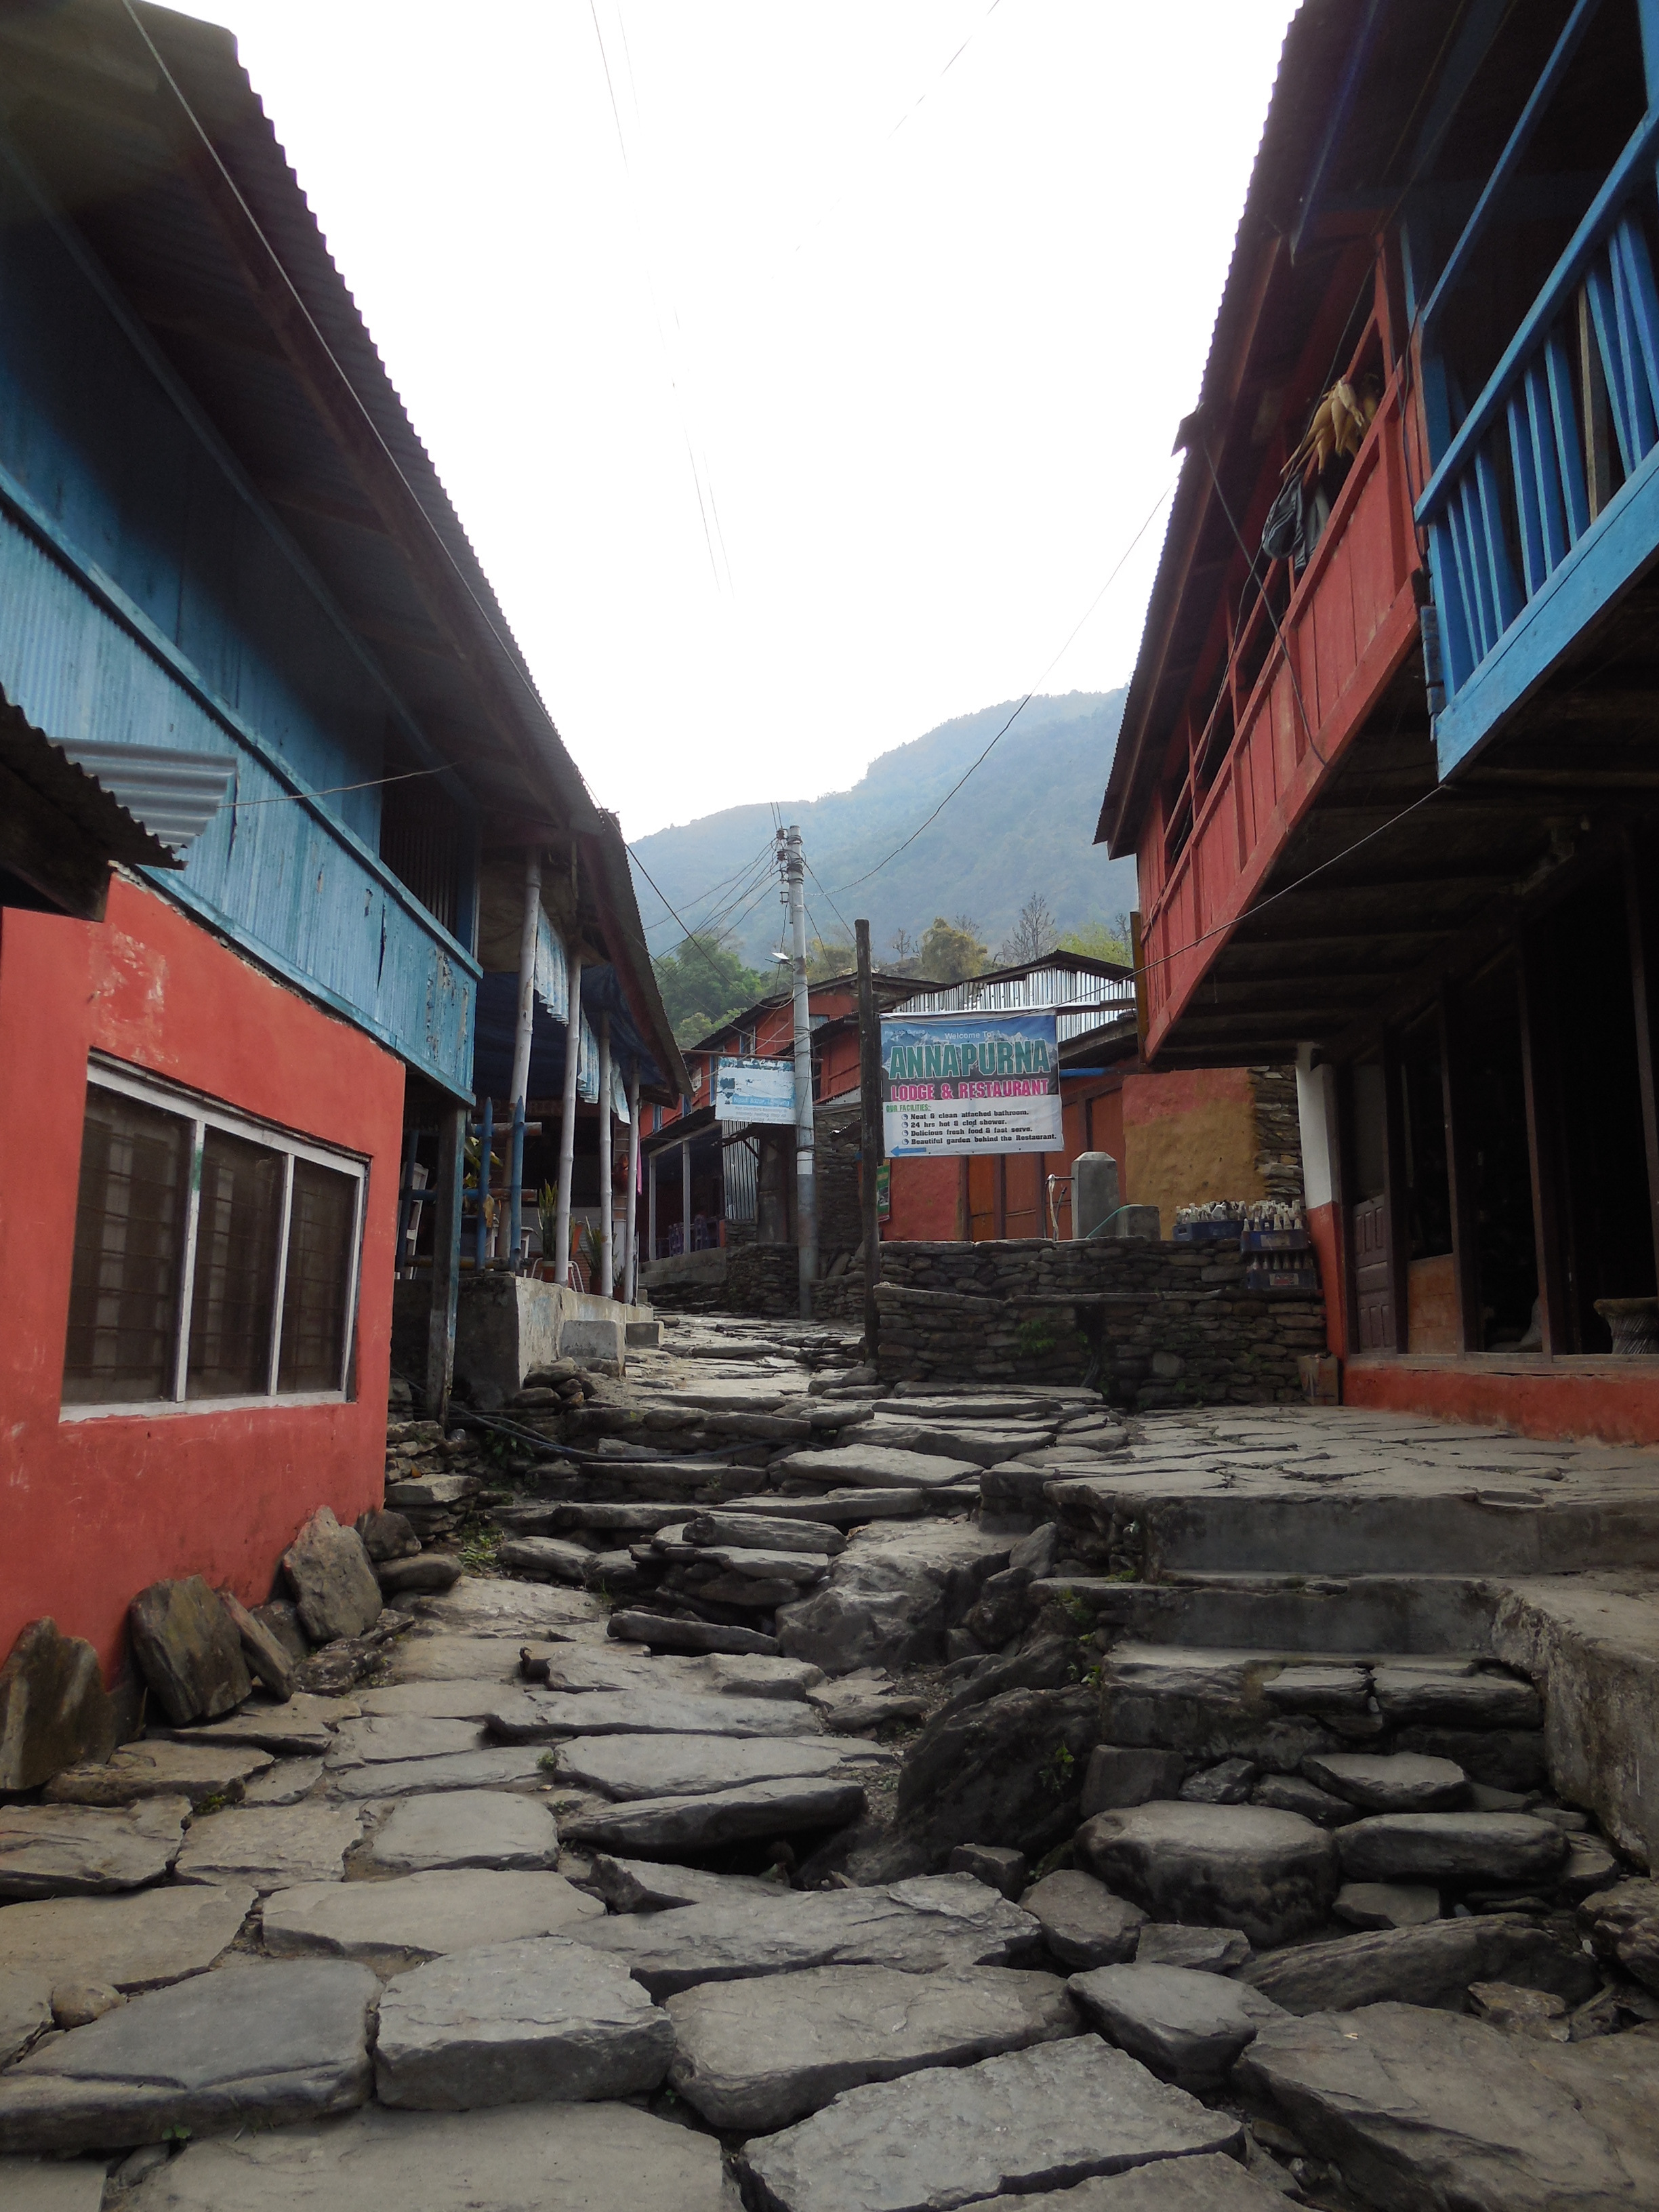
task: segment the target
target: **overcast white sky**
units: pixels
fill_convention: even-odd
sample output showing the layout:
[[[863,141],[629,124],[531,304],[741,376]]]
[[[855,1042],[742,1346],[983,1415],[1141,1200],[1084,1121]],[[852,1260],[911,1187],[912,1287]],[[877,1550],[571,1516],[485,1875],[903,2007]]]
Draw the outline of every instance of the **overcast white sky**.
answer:
[[[736,802],[846,788],[872,757],[954,715],[1024,691],[1109,688],[1129,673],[1164,522],[1161,515],[1069,649],[1048,666],[1172,476],[1171,434],[1194,394],[1291,0],[195,0],[189,11],[228,25],[394,379],[471,536],[572,753],[631,836]]]

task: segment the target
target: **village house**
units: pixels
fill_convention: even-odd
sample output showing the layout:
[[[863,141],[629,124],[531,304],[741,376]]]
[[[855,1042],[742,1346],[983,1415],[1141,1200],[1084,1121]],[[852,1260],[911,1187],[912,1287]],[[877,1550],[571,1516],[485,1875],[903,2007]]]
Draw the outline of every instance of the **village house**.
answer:
[[[1655,1347],[1659,1133],[1654,1074],[1656,965],[1652,628],[1659,519],[1659,302],[1653,271],[1659,17],[1636,0],[1523,7],[1304,8],[1291,29],[1196,405],[1177,435],[1186,457],[1099,825],[1111,852],[1137,856],[1145,924],[1147,1060],[1156,1069],[1296,1062],[1309,1199],[1345,1400],[1644,1443],[1659,1438]]]
[[[129,1599],[158,1578],[198,1573],[258,1604],[300,1523],[324,1503],[346,1523],[382,1498],[394,1269],[424,1274],[425,1311],[410,1380],[436,1412],[447,1390],[460,1273],[481,1257],[476,1169],[465,1166],[468,1118],[493,1098],[501,1189],[516,1096],[536,1122],[523,1173],[540,1179],[564,1122],[577,1210],[613,1125],[684,1080],[644,951],[623,842],[568,757],[225,32],[158,9],[77,0],[0,25],[6,100],[0,150],[0,1654],[42,1613],[119,1667]],[[584,1080],[566,1085],[564,1039],[574,1012]],[[510,1193],[486,1225],[505,1264]]]

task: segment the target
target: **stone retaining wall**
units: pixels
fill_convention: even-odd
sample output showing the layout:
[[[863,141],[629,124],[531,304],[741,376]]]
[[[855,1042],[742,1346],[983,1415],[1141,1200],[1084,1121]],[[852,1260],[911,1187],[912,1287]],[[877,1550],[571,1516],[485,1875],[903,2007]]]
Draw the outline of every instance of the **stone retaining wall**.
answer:
[[[1182,1403],[1290,1401],[1300,1396],[1297,1355],[1324,1348],[1324,1316],[1321,1298],[1245,1291],[1243,1260],[1236,1250],[1138,1240],[1074,1243],[1024,1240],[975,1243],[896,1243],[884,1245],[879,1366],[883,1380],[1095,1382],[1113,1402],[1141,1409]]]

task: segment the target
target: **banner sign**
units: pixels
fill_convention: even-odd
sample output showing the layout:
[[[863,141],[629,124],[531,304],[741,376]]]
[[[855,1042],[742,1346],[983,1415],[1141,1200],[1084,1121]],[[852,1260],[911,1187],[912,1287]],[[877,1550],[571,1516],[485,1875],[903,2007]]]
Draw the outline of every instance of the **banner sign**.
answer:
[[[1055,1012],[1049,1011],[896,1016],[882,1019],[882,1095],[886,1152],[890,1156],[1021,1153],[1063,1151]]]
[[[716,1120],[765,1124],[792,1124],[795,1119],[793,1060],[721,1057],[717,1063],[714,1100]]]

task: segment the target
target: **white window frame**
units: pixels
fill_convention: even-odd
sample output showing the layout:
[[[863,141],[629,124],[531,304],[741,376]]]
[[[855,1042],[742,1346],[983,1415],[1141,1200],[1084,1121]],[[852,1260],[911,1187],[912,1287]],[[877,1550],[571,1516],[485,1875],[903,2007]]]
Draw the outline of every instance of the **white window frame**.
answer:
[[[326,1146],[157,1078],[136,1073],[125,1065],[94,1054],[88,1061],[88,1085],[131,1097],[185,1121],[191,1127],[179,1289],[176,1308],[177,1334],[170,1390],[166,1396],[130,1401],[74,1404],[60,1401],[60,1421],[70,1422],[125,1416],[196,1416],[258,1407],[278,1409],[350,1401],[369,1162],[363,1157]],[[283,1167],[271,1325],[266,1365],[267,1389],[259,1393],[191,1397],[186,1395],[204,1142],[210,1127],[258,1144],[283,1156]],[[355,1186],[341,1367],[337,1387],[315,1391],[279,1391],[277,1382],[295,1160],[306,1160],[346,1176]]]

